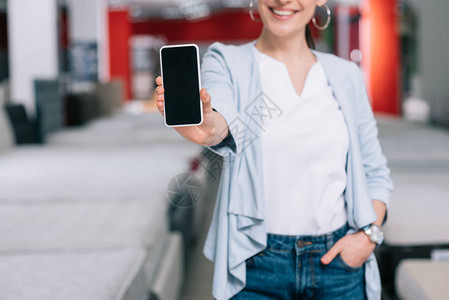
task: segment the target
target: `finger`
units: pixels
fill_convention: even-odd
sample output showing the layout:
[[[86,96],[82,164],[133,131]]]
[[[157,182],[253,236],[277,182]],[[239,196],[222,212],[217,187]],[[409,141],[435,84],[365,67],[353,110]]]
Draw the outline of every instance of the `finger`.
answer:
[[[164,95],[158,95],[156,101],[157,99],[157,104],[158,108],[160,105],[163,109],[164,105]]]
[[[157,94],[160,95],[164,93],[165,91],[163,87],[162,86],[158,86],[155,91],[156,91]]]
[[[337,242],[325,255],[321,258],[321,262],[326,265],[330,263],[341,251],[342,249],[341,244]]]
[[[164,116],[164,106],[163,101],[157,101],[157,106],[156,104],[158,111],[162,114],[160,115]]]
[[[202,90],[201,88],[200,95],[201,100],[203,103],[203,109],[204,113],[208,113],[212,110],[211,101],[211,97],[207,92],[207,90],[203,88]]]
[[[160,86],[162,86],[162,78],[163,77],[159,76],[155,79],[157,85]]]

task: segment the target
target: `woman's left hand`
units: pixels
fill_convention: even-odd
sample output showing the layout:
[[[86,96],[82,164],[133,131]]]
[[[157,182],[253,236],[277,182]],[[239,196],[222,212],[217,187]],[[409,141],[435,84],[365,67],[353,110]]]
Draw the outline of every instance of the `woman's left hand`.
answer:
[[[339,254],[345,263],[352,267],[359,267],[363,265],[375,248],[376,244],[370,241],[369,237],[362,231],[357,232],[352,234],[348,234],[343,237],[334,244],[325,255],[321,258],[321,262],[326,265],[328,264]]]

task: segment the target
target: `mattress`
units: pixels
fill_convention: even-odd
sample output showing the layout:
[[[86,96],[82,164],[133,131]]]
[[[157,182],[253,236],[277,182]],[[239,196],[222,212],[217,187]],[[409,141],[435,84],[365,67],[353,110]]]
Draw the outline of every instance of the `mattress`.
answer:
[[[22,254],[0,255],[0,299],[5,300],[49,300],[58,299],[109,300],[114,299],[127,300],[142,299],[147,292],[143,267],[146,254],[144,249],[134,248],[136,249],[106,250],[90,251],[82,253],[63,252],[57,253]]]
[[[441,262],[435,262],[428,260],[403,260],[398,267],[397,271],[395,284],[397,293],[400,299],[409,300],[445,300],[449,299],[449,261]]]
[[[107,118],[98,119],[84,126],[68,128],[53,134],[47,138],[48,143],[52,145],[64,146],[71,145],[75,146],[96,145],[109,146],[107,145],[120,146],[159,143],[172,144],[170,143],[186,142],[176,131],[164,125],[163,117],[158,113],[139,115],[134,115],[127,113],[119,113]]]
[[[388,161],[394,185],[394,189],[390,205],[388,209],[388,220],[383,229],[385,236],[384,243],[376,250],[381,274],[383,290],[393,299],[395,295],[395,272],[400,262],[409,259],[429,259],[436,249],[445,249],[449,247],[449,220],[446,215],[449,210],[449,151],[449,134],[446,130],[421,124],[416,124],[396,118],[381,117],[377,116],[379,131],[379,138]]]
[[[388,221],[384,226],[385,238],[385,243],[390,246],[417,246],[449,244],[449,219],[446,212],[449,211],[449,154],[449,135],[446,130],[408,122],[393,118],[378,118],[379,136],[383,150],[388,159],[388,164],[391,170],[391,174],[394,184],[394,189],[388,213]]]
[[[5,253],[63,251],[86,250],[100,248],[115,249],[131,247],[143,247],[150,251],[167,236],[167,221],[165,205],[163,201],[144,202],[134,201],[123,203],[47,203],[20,205],[0,205],[0,254]]]
[[[145,199],[150,196],[164,198],[169,180],[178,173],[186,171],[190,160],[201,151],[201,147],[185,140],[172,129],[165,126],[162,118],[159,114],[133,115],[126,113],[120,113],[110,117],[96,120],[86,126],[67,129],[51,135],[46,146],[25,146],[2,152],[0,156],[0,186],[5,187],[0,195],[0,203],[8,202],[49,201],[125,201],[129,199]]]
[[[52,290],[62,281],[60,288],[54,299],[70,299],[64,292],[73,292],[74,287],[68,287],[59,272],[58,264],[66,261],[75,274],[79,265],[81,275],[90,261],[108,261],[94,270],[99,270],[108,264],[122,276],[137,268],[128,262],[139,255],[128,252],[134,249],[145,252],[144,260],[140,261],[138,274],[120,289],[127,289],[126,293],[111,293],[110,287],[119,286],[119,281],[109,276],[107,267],[102,271],[86,274],[98,282],[96,295],[95,284],[90,286],[80,281],[80,289],[89,294],[71,294],[77,299],[142,299],[142,287],[155,292],[159,299],[176,300],[182,280],[182,248],[180,236],[168,232],[167,208],[169,204],[167,194],[167,186],[172,177],[187,170],[190,159],[200,151],[200,147],[185,141],[171,129],[165,127],[160,120],[137,117],[130,122],[129,116],[118,115],[112,118],[99,120],[79,129],[64,131],[47,145],[15,148],[0,154],[0,237],[0,261],[11,258],[11,264],[23,261],[31,267],[29,276],[48,277],[49,284],[41,286]],[[47,275],[40,273],[40,262],[43,257],[48,264]],[[113,258],[124,252],[123,265],[115,265]],[[24,299],[29,298],[26,293],[42,292],[39,288],[22,290]],[[19,285],[8,281],[8,297]],[[78,283],[78,277],[69,273],[67,281]],[[7,271],[16,274],[16,267],[10,264]],[[48,299],[44,290],[42,299]]]
[[[382,149],[388,160],[389,166],[408,167],[426,165],[436,164],[444,160],[447,171],[447,162],[449,162],[449,136],[447,130],[422,124],[417,124],[405,121],[401,119],[375,116],[378,122],[379,134],[379,138],[382,145]]]
[[[68,201],[120,201],[154,199],[158,200],[167,198],[167,185],[172,177],[187,170],[190,159],[200,151],[200,147],[186,142],[172,147],[162,144],[139,146],[117,147],[95,147],[91,146],[87,148],[46,146],[42,149],[34,147],[22,148],[0,154],[0,185],[2,189],[0,196],[0,203]]]
[[[449,219],[447,213],[449,210],[449,172],[425,171],[422,170],[414,172],[406,173],[393,172],[392,176],[395,186],[395,188],[388,214],[388,222],[384,225],[385,243],[391,246],[409,246],[432,245],[449,244]]]
[[[84,275],[99,284],[97,290],[93,290],[82,282],[81,286],[86,290],[87,296],[77,299],[142,299],[143,288],[158,295],[159,299],[176,300],[182,283],[182,239],[178,233],[168,233],[166,215],[151,209],[147,204],[138,203],[54,204],[0,206],[0,263],[12,261],[5,266],[6,271],[0,268],[0,299],[23,299],[2,297],[1,283],[9,288],[4,290],[7,296],[20,284],[9,281],[2,282],[2,273],[12,273],[20,281],[22,270],[15,267],[14,262],[34,266],[29,272],[30,279],[45,277],[50,284],[42,283],[36,292],[34,286],[23,288],[24,299],[28,299],[27,292],[40,293],[40,289],[52,291],[61,279],[59,266],[52,266],[68,260],[67,274],[72,278],[62,280],[60,293],[71,292],[75,287],[66,288],[66,280],[74,280],[77,284],[78,277],[69,272],[77,273],[78,269],[70,264],[82,267],[81,271],[82,275],[91,260],[106,260],[107,264],[93,266],[94,271],[103,269],[103,272],[91,272]],[[108,257],[117,257],[116,253],[129,253],[131,249],[137,249],[145,254],[143,260],[139,259],[139,273],[125,282],[123,275],[135,270],[137,266],[131,267],[129,263],[123,265]],[[122,292],[115,298],[111,297],[110,287],[119,287],[124,292],[126,286],[134,296],[129,298]],[[40,258],[45,258],[49,265],[43,274],[40,269]],[[112,279],[110,272],[112,267],[118,275]],[[63,298],[47,298],[45,292],[41,299],[65,299]],[[131,259],[129,255],[124,255],[125,259]]]

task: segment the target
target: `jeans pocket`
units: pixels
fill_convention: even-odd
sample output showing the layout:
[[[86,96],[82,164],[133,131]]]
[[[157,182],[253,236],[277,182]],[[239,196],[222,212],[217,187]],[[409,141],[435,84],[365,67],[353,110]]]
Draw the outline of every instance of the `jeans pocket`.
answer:
[[[255,257],[257,255],[252,256],[247,259],[246,260],[245,262],[247,267],[252,266],[254,263]]]
[[[259,259],[263,256],[265,255],[265,250],[263,250],[258,253],[248,258],[245,262],[247,267],[255,266],[254,265],[257,259]]]
[[[340,254],[338,254],[335,259],[338,264],[343,268],[348,271],[352,272],[356,272],[362,269],[363,265],[355,267],[348,265],[343,259]]]

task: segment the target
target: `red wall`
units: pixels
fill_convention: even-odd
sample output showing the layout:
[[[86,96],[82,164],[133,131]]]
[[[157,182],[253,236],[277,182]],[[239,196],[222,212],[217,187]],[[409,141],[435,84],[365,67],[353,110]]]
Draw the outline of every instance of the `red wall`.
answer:
[[[168,42],[172,42],[187,41],[191,42],[210,41],[246,41],[256,39],[260,33],[262,26],[262,22],[253,22],[246,11],[237,10],[219,13],[212,16],[206,19],[196,21],[178,20],[155,20],[138,22],[134,23],[132,28],[133,34],[149,34],[165,36]]]
[[[400,43],[398,29],[398,18],[395,12],[396,0],[369,0],[369,11],[367,12],[369,19],[369,25],[371,34],[370,39],[370,77],[369,82],[372,99],[373,111],[395,114],[400,114]]]
[[[109,31],[110,73],[111,79],[116,78],[122,79],[125,85],[125,99],[131,99],[131,74],[130,47],[129,42],[132,35],[143,34],[149,34],[164,37],[168,43],[179,42],[200,42],[223,41],[249,41],[257,38],[262,28],[262,23],[258,22],[253,22],[246,11],[233,11],[216,14],[206,19],[194,21],[182,20],[151,20],[132,23],[129,14],[129,9],[125,8],[121,10],[111,10],[108,15]]]
[[[111,11],[109,15],[110,37],[111,77],[118,76],[126,79],[127,98],[131,98],[130,83],[130,60],[129,39],[132,35],[141,34],[148,34],[165,37],[168,43],[183,42],[209,42],[213,41],[234,42],[243,42],[256,39],[262,30],[262,22],[252,22],[246,10],[235,10],[216,14],[206,19],[196,21],[180,20],[151,20],[131,23],[128,17],[128,11]],[[368,83],[374,111],[398,114],[400,101],[399,52],[399,39],[397,27],[398,21],[394,9],[397,0],[364,0],[369,2],[369,11],[362,12],[362,18],[368,18],[370,26],[370,52],[371,56],[370,71]],[[314,29],[314,36],[318,35]]]
[[[132,34],[132,27],[128,9],[124,9],[122,10],[111,10],[108,15],[109,31],[109,42],[110,64],[110,75],[111,79],[119,78],[124,82],[125,92],[124,99],[131,99],[131,77],[130,52],[129,41]]]

